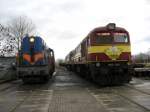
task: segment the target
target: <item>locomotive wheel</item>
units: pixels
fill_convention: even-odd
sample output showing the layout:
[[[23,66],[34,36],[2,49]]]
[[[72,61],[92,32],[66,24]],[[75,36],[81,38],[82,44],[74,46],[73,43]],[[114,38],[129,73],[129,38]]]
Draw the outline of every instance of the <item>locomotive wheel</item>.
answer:
[[[49,74],[49,79],[51,79],[53,74],[54,73],[50,71]]]
[[[25,84],[34,83],[34,80],[32,78],[28,77],[23,77],[25,78],[22,78],[23,83]]]
[[[110,74],[111,78],[110,85],[120,85],[124,82],[123,81],[122,79],[123,79],[121,75],[119,74],[118,74],[112,73],[114,74]]]
[[[50,78],[50,77],[51,76],[47,75],[42,77],[43,81],[44,82],[48,82]]]
[[[94,82],[95,82],[101,86],[110,85],[110,79],[109,74],[105,74],[95,73],[90,73],[92,74],[92,78]]]
[[[120,73],[112,73],[111,76],[111,85],[121,85],[125,83],[128,83],[131,79],[130,75],[127,73],[120,72],[122,73],[118,72]]]
[[[22,78],[22,80],[24,84],[29,83],[29,82],[28,78]]]
[[[85,73],[85,78],[88,80],[92,80],[91,73],[91,71],[90,70],[86,70]]]
[[[81,74],[81,69],[78,65],[76,68],[76,70],[77,74]]]

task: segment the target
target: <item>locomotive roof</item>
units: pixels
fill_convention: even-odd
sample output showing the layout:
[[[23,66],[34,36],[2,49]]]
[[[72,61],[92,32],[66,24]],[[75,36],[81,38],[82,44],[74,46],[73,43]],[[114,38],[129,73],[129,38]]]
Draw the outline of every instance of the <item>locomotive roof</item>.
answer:
[[[123,32],[127,32],[128,34],[128,32],[125,28],[119,27],[115,27],[115,29],[111,30],[109,30],[107,26],[108,25],[104,26],[97,27],[90,31],[88,34],[81,42],[85,40],[87,37],[91,35],[91,33],[98,32],[103,32],[112,31]]]
[[[48,46],[47,45],[43,38],[39,36],[32,36],[34,35],[30,36],[28,35],[26,36],[22,39],[34,37],[35,39],[40,38],[42,40],[39,40],[43,42],[41,43],[48,49],[53,51],[53,49]]]
[[[107,26],[103,26],[105,27],[98,27],[93,29],[88,35],[94,32],[104,32],[108,31],[108,30]],[[124,32],[127,32],[127,30],[121,27],[114,27],[116,28],[112,31]]]

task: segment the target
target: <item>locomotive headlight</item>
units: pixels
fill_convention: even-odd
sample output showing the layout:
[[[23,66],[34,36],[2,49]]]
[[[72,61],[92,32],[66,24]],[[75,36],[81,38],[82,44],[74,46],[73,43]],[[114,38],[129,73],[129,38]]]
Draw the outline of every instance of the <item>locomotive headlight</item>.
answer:
[[[96,67],[100,67],[100,63],[96,63]]]
[[[34,42],[34,38],[32,38],[34,37],[30,38],[30,42],[34,43],[32,42]]]

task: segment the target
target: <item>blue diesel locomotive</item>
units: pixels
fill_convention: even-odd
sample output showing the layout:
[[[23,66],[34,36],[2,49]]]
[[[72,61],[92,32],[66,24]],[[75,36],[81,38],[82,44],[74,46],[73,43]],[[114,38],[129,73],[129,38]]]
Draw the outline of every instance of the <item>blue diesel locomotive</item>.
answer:
[[[46,82],[47,81],[51,78],[53,73],[55,69],[55,65],[54,52],[51,48],[48,48],[42,38],[37,36],[27,36],[23,38],[21,46],[21,50],[19,52],[17,56],[17,71],[18,77],[22,79],[24,83],[30,82],[31,80],[38,79],[38,80]]]

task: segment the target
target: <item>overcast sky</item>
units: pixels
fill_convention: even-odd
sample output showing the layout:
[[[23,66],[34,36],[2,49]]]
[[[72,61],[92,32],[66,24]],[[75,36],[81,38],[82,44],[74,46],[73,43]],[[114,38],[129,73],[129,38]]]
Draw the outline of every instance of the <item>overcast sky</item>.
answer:
[[[132,49],[132,54],[136,54],[140,52],[146,52],[150,47],[150,0],[0,0],[0,23],[7,23],[11,19],[17,16],[26,16],[31,19],[35,24],[37,28],[37,34],[41,36],[46,42],[48,46],[54,49],[55,53],[56,59],[63,58],[82,41],[83,38],[94,28],[99,26],[103,26],[111,22],[115,22],[117,26],[120,26],[125,28],[129,31],[131,39]]]

